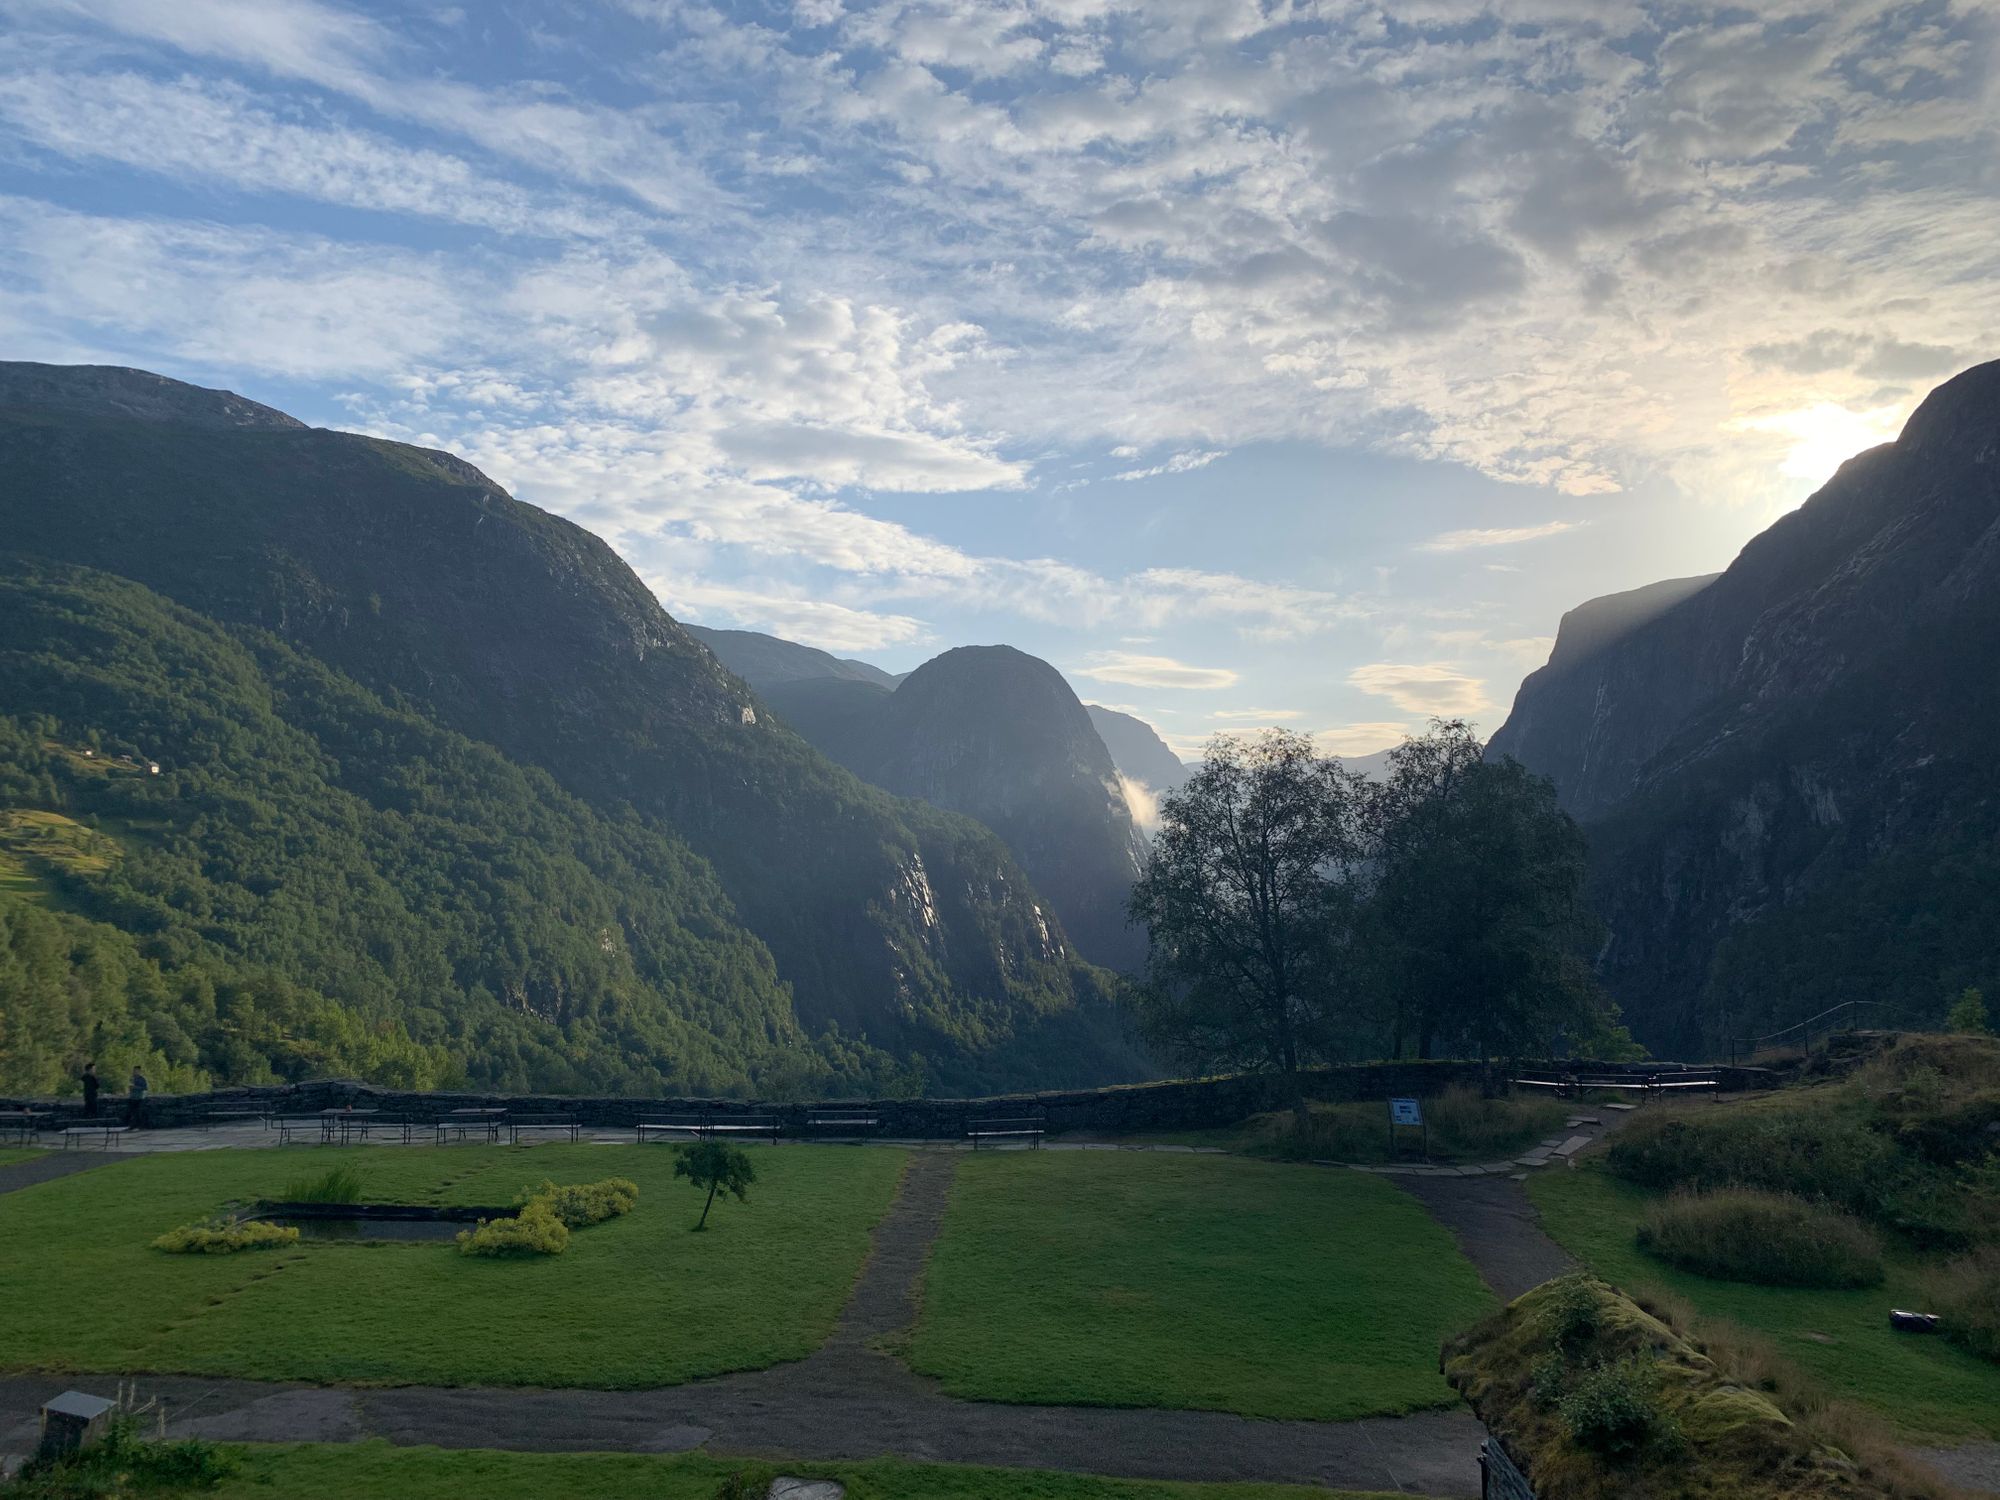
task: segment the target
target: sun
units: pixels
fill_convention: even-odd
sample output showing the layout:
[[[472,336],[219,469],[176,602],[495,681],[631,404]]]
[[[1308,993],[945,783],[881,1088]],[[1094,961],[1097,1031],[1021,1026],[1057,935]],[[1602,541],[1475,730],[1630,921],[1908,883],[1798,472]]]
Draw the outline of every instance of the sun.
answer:
[[[1901,427],[1903,408],[1893,404],[1859,412],[1833,402],[1825,401],[1765,417],[1743,419],[1731,425],[1741,429],[1776,433],[1793,440],[1778,469],[1785,477],[1818,482],[1829,478],[1842,462],[1859,452],[1894,438]]]

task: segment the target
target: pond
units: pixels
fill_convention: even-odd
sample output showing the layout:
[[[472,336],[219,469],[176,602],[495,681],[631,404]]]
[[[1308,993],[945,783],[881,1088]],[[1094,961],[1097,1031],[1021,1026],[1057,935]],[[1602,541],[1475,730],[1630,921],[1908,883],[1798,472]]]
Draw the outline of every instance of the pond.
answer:
[[[515,1218],[517,1207],[441,1207],[425,1205],[367,1204],[262,1203],[237,1215],[241,1222],[258,1221],[299,1229],[301,1241],[393,1241],[397,1242],[452,1241],[460,1231],[474,1227],[480,1220]]]

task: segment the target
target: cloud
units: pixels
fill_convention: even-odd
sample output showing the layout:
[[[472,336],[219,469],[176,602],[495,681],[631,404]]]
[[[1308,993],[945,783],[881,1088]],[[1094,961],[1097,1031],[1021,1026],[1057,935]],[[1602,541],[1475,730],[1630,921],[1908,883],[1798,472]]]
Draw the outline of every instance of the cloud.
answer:
[[[1116,775],[1119,789],[1133,822],[1141,831],[1149,836],[1156,831],[1160,821],[1159,797],[1153,788],[1120,772]]]
[[[800,643],[835,652],[857,652],[928,641],[931,634],[923,622],[911,617],[858,610],[816,599],[762,594],[696,579],[680,581],[655,578],[649,580],[664,607],[678,618],[706,624],[725,622],[733,627],[763,630]]]
[[[1075,675],[1101,681],[1144,687],[1203,690],[1220,690],[1234,685],[1238,680],[1237,672],[1224,668],[1208,668],[1189,665],[1170,658],[1105,650],[1091,656],[1086,665],[1073,669]]]
[[[1353,668],[1346,677],[1349,684],[1368,694],[1387,698],[1406,713],[1469,718],[1489,710],[1482,679],[1474,678],[1445,663],[1412,664],[1374,663]]]
[[[1560,520],[1533,526],[1508,528],[1473,528],[1448,531],[1417,545],[1416,551],[1447,553],[1512,545],[1562,534],[1580,528],[1583,522]]]
[[[1194,472],[1225,456],[1222,450],[1194,450],[1174,454],[1162,463],[1149,467],[1126,470],[1109,476],[1113,481],[1136,481],[1171,474]]]
[[[1208,713],[1205,717],[1214,721],[1233,721],[1253,723],[1275,723],[1297,719],[1303,716],[1303,711],[1294,709],[1247,708],[1249,709],[1218,710]]]
[[[1343,757],[1368,755],[1399,744],[1413,732],[1407,723],[1392,721],[1351,723],[1317,731],[1312,736],[1314,743],[1325,753]]]

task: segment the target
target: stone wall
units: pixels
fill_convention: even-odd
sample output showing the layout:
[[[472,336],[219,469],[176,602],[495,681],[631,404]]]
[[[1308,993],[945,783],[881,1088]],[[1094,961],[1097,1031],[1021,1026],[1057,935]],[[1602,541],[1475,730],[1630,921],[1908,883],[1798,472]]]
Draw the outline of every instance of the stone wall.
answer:
[[[517,1114],[572,1114],[588,1126],[627,1127],[646,1117],[706,1113],[777,1115],[786,1134],[807,1134],[806,1117],[818,1108],[866,1111],[881,1120],[881,1134],[904,1139],[962,1138],[968,1121],[1035,1112],[1046,1115],[1050,1131],[1110,1134],[1224,1128],[1258,1113],[1290,1107],[1295,1096],[1285,1079],[1269,1075],[1237,1076],[971,1099],[844,1100],[806,1104],[691,1098],[656,1099],[398,1091],[347,1080],[324,1080],[291,1085],[230,1088],[194,1095],[153,1095],[146,1105],[146,1124],[160,1128],[198,1123],[215,1110],[305,1115],[350,1106],[427,1118],[456,1108],[503,1107]],[[1504,1087],[1507,1073],[1496,1065],[1459,1061],[1376,1063],[1316,1070],[1302,1076],[1303,1092],[1314,1100],[1333,1102],[1385,1100],[1396,1095],[1430,1096],[1453,1086]],[[73,1096],[56,1101],[0,1100],[0,1108],[54,1108],[64,1121],[81,1113],[81,1101]],[[1759,1070],[1722,1068],[1725,1089],[1757,1086]],[[122,1115],[123,1099],[107,1094],[101,1100],[101,1114]]]

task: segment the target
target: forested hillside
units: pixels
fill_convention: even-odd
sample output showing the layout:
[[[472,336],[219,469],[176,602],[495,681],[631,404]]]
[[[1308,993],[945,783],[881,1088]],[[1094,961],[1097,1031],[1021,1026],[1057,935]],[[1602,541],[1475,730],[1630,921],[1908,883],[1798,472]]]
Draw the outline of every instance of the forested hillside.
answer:
[[[45,811],[91,832],[109,853],[95,872],[16,840],[17,901],[0,901],[0,1089],[45,1090],[87,1054],[117,1067],[144,1054],[173,1082],[355,1074],[406,1084],[654,1091],[868,1081],[887,1059],[806,1039],[766,949],[737,925],[712,869],[632,816],[603,817],[537,773],[399,709],[261,632],[238,638],[134,584],[84,570],[0,559],[0,809]]]
[[[561,1087],[747,1086],[819,1072],[847,1080],[920,1066],[938,1087],[973,1088],[1127,1078],[1142,1070],[1105,991],[995,837],[971,821],[870,789],[760,712],[754,696],[673,620],[607,546],[577,527],[521,503],[452,455],[300,426],[253,403],[131,371],[0,365],[0,535],[21,557],[92,568],[126,583],[15,562],[14,590],[44,614],[49,639],[33,653],[3,634],[15,765],[8,773],[114,820],[125,855],[88,898],[63,874],[55,905],[104,921],[176,974],[194,964],[258,965],[299,990],[294,1012],[330,1000],[320,1031],[361,1018],[415,1069]],[[179,637],[130,623],[114,659],[173,690],[86,692],[54,675],[50,662],[89,661],[109,630],[100,605],[139,610],[131,581],[156,593],[144,606],[233,660],[229,669],[132,665]],[[157,791],[80,785],[60,748],[118,734],[163,765]],[[181,749],[184,686],[234,681],[272,716],[249,728],[238,705],[213,711],[220,750],[204,760]],[[138,838],[155,808],[85,807],[87,797],[165,796],[198,764],[219,804]],[[321,1061],[291,1060],[273,1041],[263,1066],[380,1069],[331,1043]],[[14,923],[43,928],[50,914],[0,887]],[[338,815],[369,857],[350,860],[320,821]],[[73,967],[68,986],[99,1008],[110,987]]]

